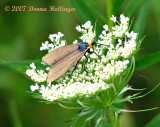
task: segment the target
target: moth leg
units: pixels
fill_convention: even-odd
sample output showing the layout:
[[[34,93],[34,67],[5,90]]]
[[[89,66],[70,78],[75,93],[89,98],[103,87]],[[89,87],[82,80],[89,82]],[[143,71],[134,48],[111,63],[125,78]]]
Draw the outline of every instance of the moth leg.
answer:
[[[100,56],[93,50],[94,51],[87,50],[88,53],[94,53],[96,55],[101,58],[101,56]]]
[[[80,58],[77,62],[71,74],[71,76],[77,67],[78,63],[81,59],[82,58]]]
[[[84,55],[86,57],[87,61],[85,65],[86,71],[87,69],[88,57],[86,56],[86,52]]]

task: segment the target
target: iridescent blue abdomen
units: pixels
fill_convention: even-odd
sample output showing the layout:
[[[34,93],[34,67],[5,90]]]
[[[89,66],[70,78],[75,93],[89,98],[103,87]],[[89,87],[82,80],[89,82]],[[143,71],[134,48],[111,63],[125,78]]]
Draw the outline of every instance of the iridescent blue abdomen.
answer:
[[[88,46],[89,46],[87,42],[83,42],[78,45],[78,50],[81,50],[79,51],[85,52]]]

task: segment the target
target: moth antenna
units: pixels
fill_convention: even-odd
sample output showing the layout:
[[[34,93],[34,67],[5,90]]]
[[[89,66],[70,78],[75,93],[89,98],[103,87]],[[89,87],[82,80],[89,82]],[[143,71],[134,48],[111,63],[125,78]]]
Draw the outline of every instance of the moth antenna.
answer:
[[[99,45],[110,46],[108,45],[98,43],[95,44],[97,45]]]
[[[92,40],[91,42],[93,42],[96,37],[103,31],[101,30]]]

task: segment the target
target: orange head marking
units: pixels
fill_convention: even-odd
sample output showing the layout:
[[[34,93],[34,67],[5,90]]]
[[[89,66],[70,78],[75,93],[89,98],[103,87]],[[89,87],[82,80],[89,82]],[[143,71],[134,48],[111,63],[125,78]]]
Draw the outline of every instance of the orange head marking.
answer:
[[[92,47],[93,47],[92,42],[88,42],[88,49]]]

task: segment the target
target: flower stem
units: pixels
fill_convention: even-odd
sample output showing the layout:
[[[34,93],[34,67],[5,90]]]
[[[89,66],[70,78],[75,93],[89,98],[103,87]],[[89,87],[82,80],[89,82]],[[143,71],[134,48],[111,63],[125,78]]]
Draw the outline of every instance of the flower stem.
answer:
[[[113,112],[110,107],[108,107],[106,108],[107,112],[108,118],[110,122],[110,124],[113,126],[111,127],[116,127],[116,125],[115,121],[116,123],[115,118]]]

